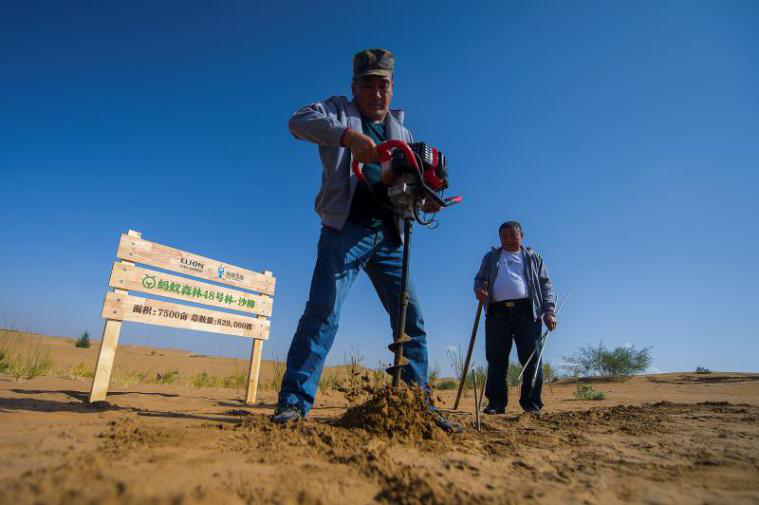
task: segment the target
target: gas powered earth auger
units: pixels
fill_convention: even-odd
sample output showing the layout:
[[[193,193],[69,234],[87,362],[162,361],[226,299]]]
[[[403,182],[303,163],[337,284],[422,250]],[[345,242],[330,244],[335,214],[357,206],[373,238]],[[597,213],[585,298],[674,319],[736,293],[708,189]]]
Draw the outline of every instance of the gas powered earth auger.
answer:
[[[442,198],[443,191],[448,187],[448,176],[447,161],[444,155],[434,148],[422,142],[409,144],[398,140],[392,140],[379,144],[376,149],[381,166],[381,181],[388,187],[387,195],[390,205],[380,200],[366,179],[357,160],[353,160],[352,169],[357,178],[367,185],[377,204],[397,214],[403,221],[403,249],[400,305],[392,344],[387,347],[394,353],[394,364],[386,369],[393,378],[392,383],[394,387],[399,385],[402,367],[408,365],[408,361],[403,355],[403,345],[411,339],[405,333],[406,314],[408,303],[408,279],[410,244],[413,221],[431,228],[435,227],[434,211],[460,203],[461,197]],[[425,209],[435,208],[432,216],[428,217]]]

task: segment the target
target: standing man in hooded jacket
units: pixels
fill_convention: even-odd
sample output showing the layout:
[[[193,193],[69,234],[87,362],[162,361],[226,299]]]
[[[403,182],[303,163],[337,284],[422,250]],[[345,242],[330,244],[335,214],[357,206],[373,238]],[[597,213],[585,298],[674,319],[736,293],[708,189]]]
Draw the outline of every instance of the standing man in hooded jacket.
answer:
[[[535,347],[541,335],[542,322],[552,331],[556,326],[555,299],[551,280],[541,255],[531,248],[522,246],[523,232],[521,224],[515,221],[507,221],[499,227],[500,248],[494,248],[484,256],[479,270],[474,279],[474,292],[477,299],[481,301],[486,309],[486,359],[488,363],[487,382],[485,393],[489,404],[483,412],[487,414],[504,414],[508,400],[507,373],[512,341],[516,342],[518,358],[523,366]],[[537,358],[533,357],[525,371],[521,387],[520,404],[524,411],[539,414],[543,405],[541,398],[543,371],[539,369],[534,389],[531,384]]]

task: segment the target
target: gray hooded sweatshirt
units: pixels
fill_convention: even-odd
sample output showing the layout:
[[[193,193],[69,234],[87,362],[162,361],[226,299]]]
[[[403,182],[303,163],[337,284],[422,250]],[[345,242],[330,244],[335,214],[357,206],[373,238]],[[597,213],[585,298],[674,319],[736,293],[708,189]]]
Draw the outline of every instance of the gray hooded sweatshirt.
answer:
[[[317,143],[323,171],[321,187],[315,199],[315,209],[323,225],[340,230],[344,227],[348,217],[352,200],[358,181],[351,169],[352,156],[350,150],[340,145],[343,134],[349,128],[362,133],[361,115],[354,103],[344,96],[333,96],[323,101],[310,104],[296,111],[289,120],[289,129],[296,138]],[[402,140],[410,144],[413,140],[409,131],[403,126],[404,114],[403,110],[390,110],[385,119],[385,126],[388,139]]]
[[[554,313],[555,307],[555,298],[551,281],[547,269],[541,256],[531,248],[526,248],[522,246],[521,250],[525,259],[525,277],[527,282],[529,297],[532,301],[533,315],[535,319],[541,318],[545,313]],[[486,310],[491,301],[490,297],[498,272],[499,266],[498,259],[502,249],[498,247],[494,247],[484,256],[479,270],[474,279],[474,291],[476,292],[484,288],[484,283],[488,282],[488,298],[484,304]]]

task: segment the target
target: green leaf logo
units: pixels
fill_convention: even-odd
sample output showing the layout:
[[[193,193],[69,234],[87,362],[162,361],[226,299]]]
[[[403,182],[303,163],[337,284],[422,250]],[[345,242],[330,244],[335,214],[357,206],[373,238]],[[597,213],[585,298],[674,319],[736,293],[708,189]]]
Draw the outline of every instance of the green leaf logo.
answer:
[[[145,288],[152,289],[156,286],[157,282],[154,276],[145,275],[145,276],[142,281],[142,284]]]

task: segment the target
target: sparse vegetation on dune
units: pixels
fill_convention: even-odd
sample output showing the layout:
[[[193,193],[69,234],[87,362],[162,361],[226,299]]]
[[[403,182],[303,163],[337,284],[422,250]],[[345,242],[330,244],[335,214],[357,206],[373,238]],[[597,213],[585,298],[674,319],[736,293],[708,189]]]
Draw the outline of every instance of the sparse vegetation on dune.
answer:
[[[272,379],[270,385],[273,390],[277,392],[281,389],[282,382],[286,367],[286,363],[278,358],[280,357],[276,355],[272,361],[273,368],[272,371]]]
[[[21,337],[3,329],[0,335],[0,372],[12,375],[17,381],[43,375],[50,375],[53,365],[48,346],[44,344],[41,337],[36,337],[30,342],[23,342]]]
[[[84,362],[81,362],[71,366],[68,370],[67,376],[72,379],[86,378],[90,378],[94,377],[94,372],[87,369]]]
[[[440,390],[452,390],[457,388],[458,384],[455,380],[446,379],[438,381],[433,388]]]
[[[653,361],[651,354],[652,347],[647,347],[637,350],[634,345],[616,347],[612,350],[606,347],[603,342],[599,342],[598,346],[589,345],[580,347],[573,355],[564,358],[566,362],[565,368],[569,370],[572,375],[578,377],[587,377],[593,375],[610,378],[615,377],[628,377],[646,370]]]
[[[176,370],[168,370],[164,372],[158,372],[156,375],[156,383],[161,384],[172,384],[176,382],[180,376],[179,371],[175,369]]]
[[[584,400],[601,400],[605,399],[605,394],[599,391],[595,391],[590,384],[578,382],[576,391],[575,391],[574,395],[577,399]]]
[[[390,376],[386,370],[390,364],[386,363],[380,362],[376,368],[372,372],[372,383],[374,387],[378,387],[389,382],[390,380]]]
[[[91,344],[90,340],[90,336],[86,330],[75,343],[75,347],[80,348],[90,348]]]
[[[337,379],[337,375],[333,372],[328,370],[324,370],[318,384],[319,392],[324,393],[334,390]]]

